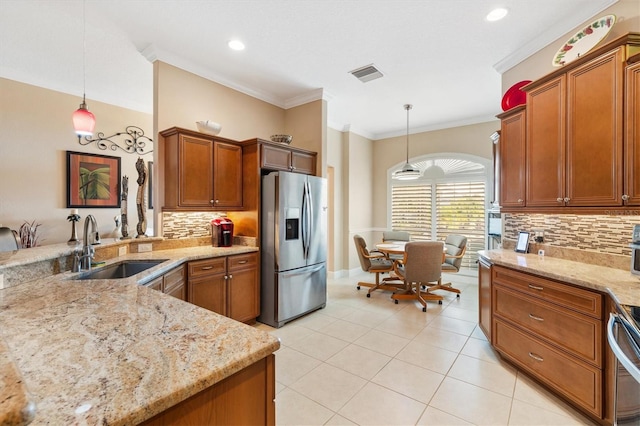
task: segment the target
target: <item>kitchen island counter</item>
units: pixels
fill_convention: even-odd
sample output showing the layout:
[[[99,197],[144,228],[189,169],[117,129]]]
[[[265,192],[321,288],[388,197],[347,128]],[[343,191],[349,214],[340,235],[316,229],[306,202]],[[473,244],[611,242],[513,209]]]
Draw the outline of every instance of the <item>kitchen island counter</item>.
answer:
[[[611,294],[622,304],[640,306],[640,276],[632,275],[630,271],[552,257],[533,254],[518,253],[514,251],[500,249],[496,250],[487,250],[479,251],[479,256],[494,264],[503,266],[544,277],[590,289]]]
[[[25,409],[36,407],[31,424],[136,424],[152,417],[267,357],[279,348],[279,340],[267,333],[138,284],[144,284],[187,261],[257,251],[255,247],[235,246],[230,248],[196,247],[131,254],[109,260],[106,265],[132,259],[167,259],[163,263],[130,278],[114,280],[76,280],[78,273],[63,273],[0,290],[0,380],[4,384],[0,394],[0,419],[10,424],[22,424]]]

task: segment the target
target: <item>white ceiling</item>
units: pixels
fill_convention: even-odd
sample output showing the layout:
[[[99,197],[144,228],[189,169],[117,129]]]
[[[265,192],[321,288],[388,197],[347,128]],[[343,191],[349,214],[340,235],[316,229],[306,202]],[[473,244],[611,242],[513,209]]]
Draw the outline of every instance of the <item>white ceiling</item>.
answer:
[[[152,113],[152,59],[159,59],[286,109],[322,96],[328,100],[328,125],[339,130],[348,129],[374,139],[406,133],[406,102],[415,105],[410,113],[411,133],[492,120],[500,110],[502,93],[500,74],[618,0],[86,0],[86,98]],[[0,73],[3,77],[81,96],[83,89],[83,2],[79,0],[0,0]],[[385,77],[364,84],[347,72],[372,63],[381,70]],[[492,23],[485,21],[486,14],[498,5],[511,11],[505,19]],[[244,52],[231,51],[226,44],[232,38],[240,38],[246,45]]]

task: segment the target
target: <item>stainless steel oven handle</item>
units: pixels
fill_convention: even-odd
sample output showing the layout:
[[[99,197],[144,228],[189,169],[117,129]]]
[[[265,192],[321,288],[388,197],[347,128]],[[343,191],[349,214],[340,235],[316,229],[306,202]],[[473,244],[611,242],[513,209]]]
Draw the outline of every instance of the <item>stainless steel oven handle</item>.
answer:
[[[626,355],[622,350],[616,340],[614,333],[614,328],[616,322],[620,321],[617,314],[611,313],[608,323],[607,330],[607,336],[610,347],[619,362],[620,362],[630,375],[632,375],[637,382],[640,383],[640,370],[634,364]],[[625,325],[620,325],[623,327]]]

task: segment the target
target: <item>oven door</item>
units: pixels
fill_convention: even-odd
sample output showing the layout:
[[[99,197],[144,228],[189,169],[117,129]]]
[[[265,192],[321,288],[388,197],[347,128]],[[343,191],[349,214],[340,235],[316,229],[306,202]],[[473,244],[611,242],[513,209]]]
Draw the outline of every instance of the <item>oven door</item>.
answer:
[[[626,317],[623,312],[610,314],[607,334],[610,347],[616,358],[615,411],[615,417],[614,424],[622,426],[633,425],[640,425],[640,334],[637,329]]]

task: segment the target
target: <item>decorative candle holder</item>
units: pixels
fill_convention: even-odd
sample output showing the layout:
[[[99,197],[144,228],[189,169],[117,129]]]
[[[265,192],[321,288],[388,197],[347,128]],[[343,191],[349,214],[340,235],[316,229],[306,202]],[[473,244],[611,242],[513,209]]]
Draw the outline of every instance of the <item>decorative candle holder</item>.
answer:
[[[81,218],[79,214],[78,213],[78,209],[72,209],[71,212],[67,218],[68,221],[70,221],[72,226],[71,231],[71,237],[67,242],[67,244],[72,245],[76,245],[79,241],[77,237],[77,233],[76,224],[80,219]]]

